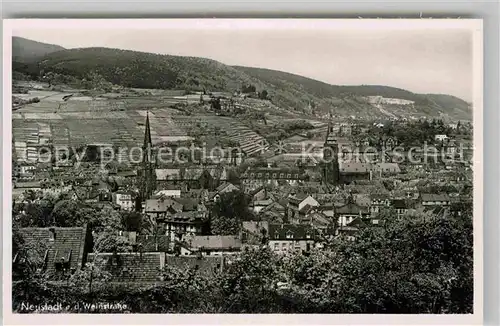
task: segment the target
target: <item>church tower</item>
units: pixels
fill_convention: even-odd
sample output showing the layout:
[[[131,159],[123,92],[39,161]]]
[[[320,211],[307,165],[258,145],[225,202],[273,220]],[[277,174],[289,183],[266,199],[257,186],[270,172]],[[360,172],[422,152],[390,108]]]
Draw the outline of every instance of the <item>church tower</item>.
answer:
[[[146,116],[145,131],[143,149],[142,167],[141,194],[142,200],[150,199],[155,189],[155,176],[153,154],[153,147],[152,143],[150,127],[149,118],[149,111]]]
[[[339,163],[338,159],[339,147],[334,133],[333,124],[329,123],[326,137],[323,149],[323,169],[324,179],[327,184],[331,184],[335,185],[339,183]]]

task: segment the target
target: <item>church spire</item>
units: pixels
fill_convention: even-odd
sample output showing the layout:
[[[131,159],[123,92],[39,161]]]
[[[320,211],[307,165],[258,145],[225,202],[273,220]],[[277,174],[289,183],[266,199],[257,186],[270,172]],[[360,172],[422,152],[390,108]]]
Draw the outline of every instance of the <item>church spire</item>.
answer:
[[[144,145],[144,149],[148,148],[148,146],[152,147],[151,133],[150,129],[149,116],[149,110],[147,113],[145,126]]]
[[[151,198],[152,195],[155,188],[154,161],[152,156],[153,147],[152,143],[150,126],[149,117],[149,112],[147,112],[145,127],[144,141],[143,150],[142,175],[141,196],[143,200]]]

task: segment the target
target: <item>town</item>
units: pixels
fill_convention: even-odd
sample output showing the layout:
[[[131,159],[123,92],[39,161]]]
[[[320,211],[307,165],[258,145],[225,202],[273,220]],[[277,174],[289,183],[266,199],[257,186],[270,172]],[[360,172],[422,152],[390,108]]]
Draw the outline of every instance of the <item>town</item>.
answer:
[[[14,310],[20,310],[20,303],[38,306],[50,301],[67,300],[62,307],[81,297],[103,303],[92,306],[126,307],[132,312],[414,312],[438,313],[463,312],[473,308],[464,296],[471,296],[473,169],[472,121],[421,115],[388,115],[384,118],[316,112],[310,101],[301,112],[292,112],[273,102],[273,91],[245,84],[235,91],[141,89],[113,85],[97,75],[87,78],[88,88],[70,87],[67,77],[46,74],[37,81],[15,81],[13,85],[12,197]],[[419,104],[413,101],[376,95],[356,98],[358,102],[378,110],[404,110]],[[419,297],[409,298],[405,292],[419,288]]]

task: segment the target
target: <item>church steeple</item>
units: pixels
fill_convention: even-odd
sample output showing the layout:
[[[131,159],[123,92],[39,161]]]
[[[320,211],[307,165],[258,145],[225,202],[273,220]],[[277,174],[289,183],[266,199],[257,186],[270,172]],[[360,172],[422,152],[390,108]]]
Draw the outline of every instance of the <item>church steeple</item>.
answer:
[[[150,129],[149,116],[149,112],[147,112],[145,127],[144,144],[144,148],[145,150],[148,146],[152,147],[151,133]]]
[[[143,150],[142,173],[141,197],[143,200],[150,199],[155,189],[155,183],[154,162],[152,153],[153,149],[150,126],[149,117],[149,112],[147,112],[145,127],[144,139]]]

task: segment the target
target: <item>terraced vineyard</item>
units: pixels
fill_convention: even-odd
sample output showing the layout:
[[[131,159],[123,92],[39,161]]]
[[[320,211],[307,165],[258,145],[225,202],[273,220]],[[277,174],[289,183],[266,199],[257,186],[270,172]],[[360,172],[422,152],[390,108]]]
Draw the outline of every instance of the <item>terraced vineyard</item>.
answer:
[[[20,153],[30,146],[37,146],[43,143],[76,148],[87,144],[108,144],[116,146],[129,148],[143,145],[145,115],[149,112],[152,140],[154,144],[193,139],[187,134],[199,126],[204,124],[210,130],[215,130],[238,144],[247,155],[253,155],[264,151],[268,146],[267,140],[261,136],[233,118],[206,114],[196,114],[187,116],[174,109],[168,107],[167,103],[174,98],[165,99],[161,96],[156,96],[108,98],[89,98],[75,95],[65,102],[62,97],[72,93],[64,93],[37,91],[41,98],[40,102],[26,105],[16,111],[13,115],[13,136],[16,143],[16,150]],[[120,158],[125,161],[125,156]]]
[[[264,137],[263,137],[233,118],[229,117],[206,115],[199,115],[197,116],[173,116],[173,118],[178,125],[183,126],[189,130],[193,129],[198,125],[205,125],[209,128],[220,128],[221,133],[227,136],[231,140],[239,144],[239,146],[246,154],[250,156],[264,151],[269,145]]]

